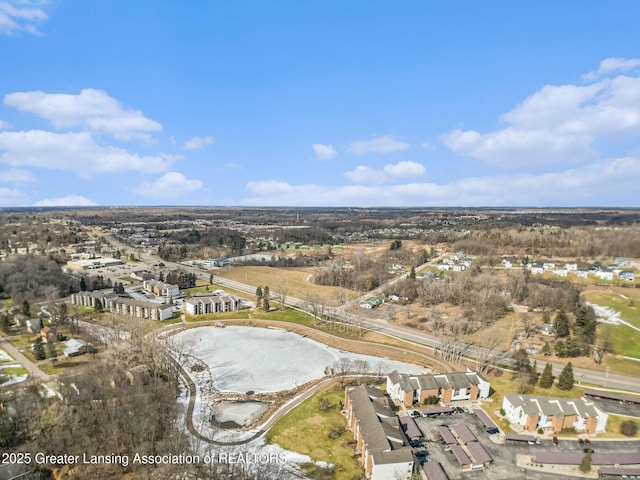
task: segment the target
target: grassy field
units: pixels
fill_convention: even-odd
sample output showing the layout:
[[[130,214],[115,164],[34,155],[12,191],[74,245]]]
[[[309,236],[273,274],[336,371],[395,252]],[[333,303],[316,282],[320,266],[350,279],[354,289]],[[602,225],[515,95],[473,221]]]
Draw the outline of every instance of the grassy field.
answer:
[[[611,287],[613,288],[588,290],[583,293],[585,299],[590,303],[608,307],[620,313],[620,318],[640,329],[640,311],[637,305],[640,304],[640,291],[633,289],[617,287]],[[603,333],[608,334],[612,343],[614,354],[640,358],[640,332],[624,325],[615,325],[600,323],[598,326],[599,335]],[[627,373],[626,370],[616,370],[620,373]],[[622,366],[618,363],[616,367]]]
[[[588,302],[599,305],[609,307],[620,313],[622,319],[639,328],[640,328],[640,310],[638,307],[640,304],[640,289],[633,289],[627,288],[613,287],[608,289],[590,290],[585,291],[583,295]]]
[[[348,300],[355,298],[358,294],[345,288],[314,285],[312,278],[315,268],[277,268],[264,266],[235,266],[227,267],[214,272],[219,276],[241,282],[255,285],[268,286],[273,296],[280,289],[286,289],[288,296],[303,299],[310,293],[324,298],[328,305],[339,305],[338,298],[341,295]]]
[[[341,404],[344,400],[344,389],[336,383],[317,393],[280,419],[267,435],[267,442],[277,444],[284,448],[303,454],[309,455],[314,461],[324,461],[335,465],[335,477],[330,477],[339,480],[355,480],[362,477],[362,471],[358,462],[353,457],[355,448],[349,444],[353,439],[352,433],[346,429],[347,424],[346,419],[340,412]],[[306,473],[313,478],[317,478],[321,475],[314,475],[313,466],[307,466]],[[324,411],[321,407],[321,402],[328,402],[329,408]]]

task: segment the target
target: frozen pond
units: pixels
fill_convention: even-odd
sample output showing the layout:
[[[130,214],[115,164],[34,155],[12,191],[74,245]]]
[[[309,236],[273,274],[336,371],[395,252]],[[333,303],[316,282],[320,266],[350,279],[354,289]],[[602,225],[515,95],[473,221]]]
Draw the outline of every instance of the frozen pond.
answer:
[[[245,393],[249,391],[262,392],[272,392],[291,389],[323,376],[327,367],[331,367],[338,360],[345,357],[353,361],[358,360],[368,362],[371,373],[388,373],[395,369],[404,373],[423,373],[429,370],[420,366],[376,357],[345,352],[292,332],[277,329],[230,326],[223,328],[205,326],[187,329],[176,334],[172,339],[181,347],[184,352],[201,360],[209,366],[214,386],[221,391]]]
[[[262,415],[270,406],[270,402],[252,401],[243,401],[239,402],[229,401],[221,402],[213,406],[212,412],[215,422],[222,428],[238,428],[242,426],[246,426],[258,420]]]

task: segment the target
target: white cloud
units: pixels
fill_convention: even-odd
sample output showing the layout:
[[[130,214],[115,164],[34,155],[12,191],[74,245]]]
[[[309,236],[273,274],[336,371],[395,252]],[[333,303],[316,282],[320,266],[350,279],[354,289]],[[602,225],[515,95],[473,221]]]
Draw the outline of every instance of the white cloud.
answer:
[[[83,196],[77,195],[69,195],[54,199],[45,199],[34,203],[34,206],[46,207],[69,206],[69,207],[76,206],[93,206],[97,205],[97,203]]]
[[[424,166],[418,163],[409,161],[404,161],[396,164],[387,164],[381,169],[375,169],[365,166],[359,166],[355,169],[351,171],[345,172],[344,176],[354,183],[361,184],[367,184],[378,185],[387,183],[397,179],[408,178],[413,178],[424,175],[426,172]]]
[[[196,136],[186,141],[183,148],[186,150],[194,150],[203,149],[207,145],[213,144],[215,140],[213,136],[209,136],[203,137]]]
[[[428,142],[424,142],[420,144],[421,147],[430,150],[436,150],[437,148],[436,146]]]
[[[634,138],[640,135],[640,77],[618,76],[585,86],[568,85],[556,86],[548,85],[526,99],[514,109],[501,117],[502,121],[509,123],[507,127],[484,134],[472,130],[464,131],[457,129],[440,136],[442,140],[452,151],[503,166],[511,166],[586,161],[597,155],[593,147],[597,140],[625,138]]]
[[[609,74],[613,72],[623,72],[632,70],[639,66],[640,66],[640,59],[637,58],[631,59],[616,57],[611,57],[602,61],[597,71],[587,73],[582,77],[586,80],[593,80],[598,77]]]
[[[89,176],[100,173],[111,173],[135,170],[155,173],[167,170],[177,157],[162,154],[153,156],[141,156],[118,147],[98,145],[89,132],[79,132],[55,133],[39,130],[10,132],[0,130],[0,163],[4,163],[14,167],[35,167],[49,169],[71,170],[85,176]]]
[[[0,182],[7,183],[20,186],[29,184],[34,182],[38,180],[28,171],[20,169],[12,169],[0,172]]]
[[[357,155],[361,155],[367,153],[388,153],[406,150],[411,145],[398,139],[391,135],[388,135],[367,141],[357,141],[348,146],[348,151]]]
[[[295,185],[275,180],[249,182],[246,188],[252,196],[243,201],[243,205],[306,206],[451,206],[573,206],[577,205],[594,206],[634,206],[638,203],[628,192],[635,192],[637,180],[640,176],[640,159],[632,157],[598,161],[578,168],[536,175],[518,174],[472,177],[445,184],[412,182],[389,185],[383,188],[374,185],[332,186],[311,184]],[[603,205],[601,198],[608,195],[612,199],[609,204]]]
[[[40,8],[34,8],[30,6],[32,2],[23,1],[0,1],[0,34],[12,35],[14,32],[21,31],[36,35],[40,34],[36,26],[40,22],[48,19],[47,14]]]
[[[0,187],[0,206],[23,206],[27,205],[28,199],[27,195],[23,192],[19,190],[15,189],[11,189],[6,187]]]
[[[331,160],[338,154],[332,145],[316,144],[312,144],[312,148],[316,156],[320,160]]]
[[[12,128],[12,125],[8,122],[0,119],[0,130],[6,130]]]
[[[154,132],[163,129],[161,124],[144,116],[140,111],[123,108],[121,104],[102,90],[90,89],[84,89],[78,94],[51,94],[40,91],[18,92],[5,95],[4,100],[5,105],[16,107],[20,110],[36,114],[50,122],[56,128],[63,128],[80,127],[96,132],[112,134],[115,138],[127,140],[134,138],[150,139],[149,132]]]
[[[178,172],[168,172],[152,183],[144,182],[134,189],[138,195],[159,198],[175,198],[184,194],[203,188],[203,183],[199,180],[192,180],[188,179],[182,174]]]

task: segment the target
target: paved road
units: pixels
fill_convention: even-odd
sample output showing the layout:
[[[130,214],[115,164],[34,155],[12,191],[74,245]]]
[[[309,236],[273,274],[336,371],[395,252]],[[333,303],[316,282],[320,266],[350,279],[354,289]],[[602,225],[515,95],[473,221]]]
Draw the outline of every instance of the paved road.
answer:
[[[0,337],[0,348],[4,349],[8,353],[18,362],[26,368],[32,378],[43,381],[49,381],[52,377],[44,372],[34,363],[25,356],[7,340],[3,337]]]

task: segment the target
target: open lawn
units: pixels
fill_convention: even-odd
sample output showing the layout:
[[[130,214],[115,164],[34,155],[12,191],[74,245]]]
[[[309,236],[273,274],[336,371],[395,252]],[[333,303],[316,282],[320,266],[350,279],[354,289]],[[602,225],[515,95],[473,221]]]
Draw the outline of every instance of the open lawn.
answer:
[[[355,448],[349,444],[353,439],[352,433],[346,429],[347,424],[346,419],[341,413],[341,406],[344,399],[344,390],[338,382],[317,393],[280,419],[267,434],[267,441],[281,446],[286,449],[308,455],[315,461],[324,461],[335,465],[335,480],[355,480],[362,477],[362,471],[358,462],[353,457]],[[312,474],[312,469],[308,468],[307,472]]]
[[[269,286],[271,294],[275,296],[278,291],[283,289],[287,290],[287,295],[300,299],[306,298],[310,293],[324,298],[328,305],[338,305],[340,295],[349,300],[358,296],[355,292],[343,288],[314,285],[313,280],[314,268],[309,267],[291,268],[279,268],[263,266],[232,266],[215,271],[215,275],[241,282],[254,285]]]
[[[583,293],[584,298],[590,303],[608,307],[620,313],[621,319],[639,328],[640,328],[640,289],[635,289],[616,287],[606,289],[588,290]]]

